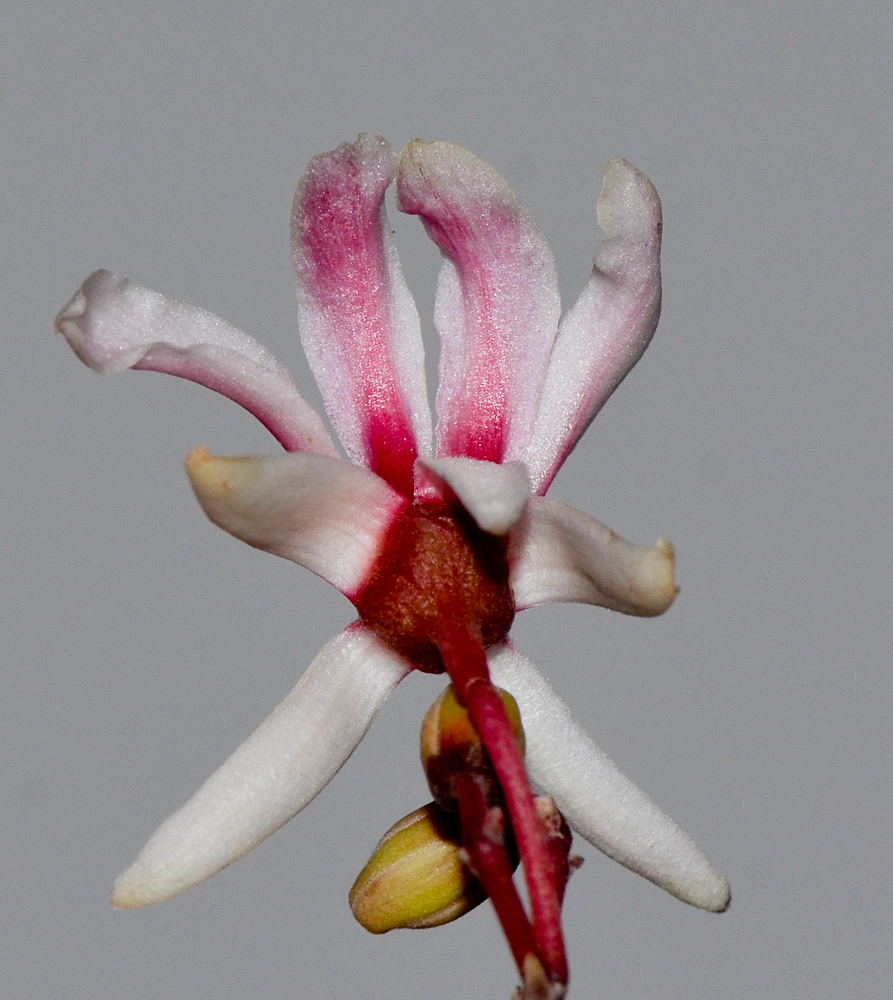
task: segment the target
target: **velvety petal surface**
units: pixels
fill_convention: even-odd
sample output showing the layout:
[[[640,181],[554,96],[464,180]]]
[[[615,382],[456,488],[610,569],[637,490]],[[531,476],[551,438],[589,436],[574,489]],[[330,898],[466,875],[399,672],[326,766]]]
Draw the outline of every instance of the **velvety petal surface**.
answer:
[[[359,592],[378,554],[385,534],[407,501],[381,479],[358,465],[322,456],[295,454],[225,458],[213,457],[203,445],[189,456],[185,464],[196,496],[211,521],[254,547],[285,557],[320,575],[351,599]]]
[[[545,603],[571,602],[592,604],[628,614],[647,617],[662,614],[672,603],[678,591],[674,579],[675,560],[671,543],[662,537],[654,547],[630,543],[590,516],[561,501],[536,496],[529,501],[524,519],[512,537],[510,582],[518,610]]]
[[[338,453],[319,415],[303,399],[287,371],[256,341],[208,311],[163,296],[102,269],[89,277],[56,319],[56,326],[82,361],[98,373],[117,373],[128,369],[157,371],[184,378],[207,387],[237,402],[262,422],[288,451],[299,451],[334,456]]]
[[[614,159],[607,165],[597,208],[598,222],[606,236],[596,251],[592,275],[575,305],[562,321],[549,366],[533,438],[521,454],[511,456],[519,458],[529,467],[538,494],[545,493],[557,470],[600,408],[641,356],[653,336],[659,318],[661,298],[660,257],[662,220],[660,200],[649,179],[624,159]]]
[[[511,646],[496,647],[488,654],[492,681],[512,693],[519,705],[526,738],[526,762],[532,784],[544,794],[550,794],[575,831],[603,852],[689,904],[718,913],[726,908],[730,899],[730,887],[687,834],[626,777],[584,731],[565,704],[529,660]]]
[[[410,667],[364,627],[355,624],[331,640],[320,652],[292,692],[181,809],[172,815],[153,835],[132,865],[117,878],[112,899],[115,907],[137,907],[164,900],[195,886],[239,858],[288,821],[320,792],[353,752],[386,700]]]
[[[384,209],[384,196],[394,174],[395,158],[386,140],[363,134],[354,142],[313,158],[296,191],[292,219],[292,245],[297,282],[299,321],[303,345],[336,431],[350,456],[373,470],[406,496],[411,496],[414,459],[431,453],[431,419],[425,383],[423,349],[417,310],[404,279]]]
[[[460,457],[423,460],[419,463],[433,473],[448,486],[483,531],[496,535],[505,535],[515,526],[522,514],[530,496],[530,481],[525,467],[519,462],[501,464]]]
[[[397,205],[402,211],[420,216],[429,235],[445,256],[436,298],[435,322],[441,336],[440,383],[437,399],[437,456],[466,456],[494,462],[517,458],[532,433],[537,404],[560,314],[560,304],[553,257],[547,242],[504,179],[490,166],[466,150],[448,143],[414,140],[401,152],[397,178]]]

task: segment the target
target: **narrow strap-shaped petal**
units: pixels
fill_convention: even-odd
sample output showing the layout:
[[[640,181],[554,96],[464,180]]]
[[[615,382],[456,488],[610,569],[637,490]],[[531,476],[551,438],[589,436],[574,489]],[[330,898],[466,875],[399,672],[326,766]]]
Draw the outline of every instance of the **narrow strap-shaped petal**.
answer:
[[[613,159],[607,166],[597,207],[598,221],[606,236],[596,251],[592,275],[575,305],[562,321],[549,366],[533,438],[522,454],[516,456],[528,465],[538,493],[545,493],[557,470],[600,408],[641,356],[653,336],[659,318],[661,298],[660,257],[662,219],[660,201],[650,180],[624,159]]]
[[[518,458],[533,429],[537,404],[561,310],[553,256],[544,237],[505,180],[490,166],[466,150],[445,142],[426,143],[415,139],[401,153],[397,179],[397,203],[402,211],[420,216],[429,235],[445,255],[437,292],[435,321],[442,339],[438,398],[437,456],[462,456],[496,462]]]
[[[501,464],[460,457],[420,460],[420,465],[429,470],[446,484],[483,531],[499,536],[508,534],[519,520],[530,497],[530,481],[525,467],[519,462]],[[417,484],[417,494],[421,492]]]
[[[662,614],[672,603],[678,591],[674,579],[674,552],[669,540],[661,538],[654,547],[630,543],[596,520],[564,502],[550,498],[534,497],[529,501],[524,519],[512,537],[510,582],[518,611],[539,604],[564,602],[587,603],[632,615],[648,617]]]
[[[573,829],[601,851],[689,904],[718,913],[727,907],[731,896],[728,884],[684,831],[646,796],[591,739],[532,663],[511,646],[495,647],[489,654],[492,681],[510,692],[518,702],[526,740],[526,761],[531,781],[541,792],[551,795]]]
[[[181,809],[172,815],[149,840],[135,861],[116,881],[112,900],[116,907],[133,908],[165,900],[198,884],[245,854],[303,809],[327,784],[347,760],[398,683],[411,668],[363,626],[353,624],[325,645],[292,692]]]
[[[404,279],[384,209],[384,195],[394,173],[394,155],[384,139],[362,134],[357,141],[313,158],[296,191],[292,220],[292,244],[298,291],[299,322],[303,345],[335,430],[351,457],[374,471],[406,496],[411,496],[413,464],[418,452],[430,455],[431,419],[425,383],[423,350],[418,313]]]
[[[314,571],[351,599],[360,591],[380,550],[384,536],[407,501],[381,479],[358,465],[322,456],[295,454],[217,458],[202,445],[187,458],[186,467],[197,497],[208,517],[218,526],[255,547],[284,557]]]
[[[263,423],[288,451],[300,451],[332,456],[338,453],[319,415],[303,399],[287,371],[256,341],[208,311],[163,296],[102,269],[91,275],[56,319],[56,326],[82,361],[98,373],[117,373],[128,369],[157,371],[194,381],[237,402]]]

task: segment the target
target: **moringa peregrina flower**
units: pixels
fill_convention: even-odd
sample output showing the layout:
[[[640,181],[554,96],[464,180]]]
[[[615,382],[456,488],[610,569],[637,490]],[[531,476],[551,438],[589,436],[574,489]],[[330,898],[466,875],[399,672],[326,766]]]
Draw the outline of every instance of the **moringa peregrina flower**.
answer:
[[[214,458],[201,446],[186,461],[197,498],[211,520],[247,543],[297,562],[329,581],[356,605],[360,618],[325,645],[293,691],[184,806],[163,824],[115,884],[114,905],[131,908],[162,900],[196,885],[248,851],[310,803],[346,761],[397,684],[414,668],[456,676],[480,649],[479,673],[513,694],[520,708],[527,745],[526,766],[533,787],[552,797],[574,830],[608,855],[693,905],[720,912],[729,902],[729,888],[692,841],[633,784],[589,738],[532,663],[506,637],[515,611],[546,602],[580,601],[643,617],[663,613],[675,597],[672,548],[663,538],[653,547],[632,545],[580,511],[544,495],[560,466],[601,406],[642,354],[656,328],[660,307],[661,210],[649,179],[621,158],[608,163],[597,210],[605,237],[578,303],[562,318],[551,250],[503,178],[471,153],[447,143],[413,141],[396,157],[385,140],[366,135],[312,160],[294,198],[292,237],[302,341],[332,424],[351,461],[342,460],[320,417],[305,403],[286,371],[258,344],[217,317],[100,270],[88,278],[57,319],[57,327],[84,363],[101,373],[143,368],[188,378],[232,398],[263,422],[286,451],[276,456]],[[442,344],[436,430],[428,407],[418,313],[403,278],[383,204],[392,182],[399,210],[418,215],[444,257],[434,313]],[[548,973],[559,991],[567,976],[556,963]]]

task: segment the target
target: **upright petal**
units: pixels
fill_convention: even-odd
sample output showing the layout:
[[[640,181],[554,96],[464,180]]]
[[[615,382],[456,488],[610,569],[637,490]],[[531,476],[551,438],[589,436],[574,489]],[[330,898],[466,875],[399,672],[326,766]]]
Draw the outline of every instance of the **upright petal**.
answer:
[[[265,425],[287,450],[337,456],[336,449],[320,417],[301,396],[287,371],[256,341],[208,311],[163,296],[102,269],[89,277],[56,319],[56,327],[82,361],[98,373],[117,373],[128,369],[157,371],[194,381],[236,401]]]
[[[363,134],[355,142],[313,158],[296,191],[292,220],[292,244],[297,281],[299,318],[303,345],[336,431],[351,457],[374,471],[406,496],[411,496],[413,464],[418,452],[430,454],[431,420],[425,384],[422,340],[417,310],[404,280],[384,208],[384,196],[394,174],[394,155],[384,139]]]
[[[378,555],[385,535],[407,501],[378,477],[357,465],[321,456],[295,454],[216,458],[202,445],[187,458],[186,466],[194,491],[207,516],[220,527],[254,547],[282,556],[315,572],[351,599],[358,594]]]
[[[730,887],[691,839],[638,788],[589,737],[531,662],[511,646],[494,647],[489,654],[492,681],[510,692],[518,702],[527,742],[526,761],[532,784],[544,793],[551,795],[575,831],[606,854],[687,903],[717,913],[729,906]]]
[[[662,222],[660,200],[651,182],[625,159],[614,159],[607,165],[597,208],[598,223],[606,235],[596,252],[592,274],[578,301],[562,321],[549,366],[533,438],[519,458],[527,464],[538,493],[543,495],[566,457],[603,404],[642,355],[657,326],[661,300],[660,255]]]
[[[420,216],[428,233],[445,256],[437,293],[435,320],[442,339],[438,398],[437,456],[462,456],[496,462],[518,458],[532,432],[538,400],[561,310],[553,257],[547,242],[508,184],[493,168],[466,150],[445,142],[426,143],[415,139],[401,153],[397,179],[397,199],[400,210]]]
[[[411,670],[409,666],[361,625],[353,625],[330,641],[320,652],[292,692],[181,809],[172,815],[153,835],[135,861],[116,881],[112,900],[116,907],[133,908],[164,900],[193,887],[241,857],[284,824],[313,799],[345,763],[400,680]]]
[[[528,503],[525,518],[512,537],[510,582],[517,610],[545,603],[570,602],[592,604],[627,614],[648,617],[662,614],[672,603],[678,591],[674,579],[674,553],[669,541],[662,537],[654,547],[630,543],[596,520],[564,502],[535,496]]]

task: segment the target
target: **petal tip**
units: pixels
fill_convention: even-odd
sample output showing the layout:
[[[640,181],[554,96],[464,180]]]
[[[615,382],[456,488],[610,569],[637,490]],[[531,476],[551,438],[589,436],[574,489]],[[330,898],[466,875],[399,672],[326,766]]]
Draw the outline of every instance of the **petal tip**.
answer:
[[[233,495],[243,483],[253,461],[251,457],[226,458],[214,456],[209,450],[206,445],[202,444],[195,448],[185,459],[184,465],[194,491],[203,507],[207,501],[215,500],[219,502]]]
[[[653,230],[661,226],[661,203],[656,190],[648,177],[623,157],[612,159],[606,166],[603,175],[603,186],[597,202],[597,218],[600,227],[608,237],[615,237],[624,233],[641,230]]]
[[[54,324],[56,331],[62,335],[78,358],[88,367],[97,372],[104,373],[115,370],[117,358],[104,342],[96,336],[96,316],[110,297],[110,291],[113,296],[124,280],[105,270],[98,270],[84,280],[78,290],[56,317]]]
[[[162,902],[176,893],[159,892],[155,879],[145,870],[145,866],[134,863],[117,877],[112,892],[112,905],[115,910],[128,909],[137,909],[158,902]]]
[[[719,913],[727,912],[731,903],[731,888],[729,882],[724,879],[720,878],[719,883],[710,896],[711,905],[705,908],[712,912]]]
[[[729,882],[721,876],[710,866],[709,876],[703,875],[697,884],[688,886],[683,889],[669,889],[681,900],[706,911],[719,914],[727,911],[731,902],[731,890]]]
[[[668,538],[660,536],[650,553],[651,557],[643,567],[642,584],[642,594],[643,604],[649,608],[651,615],[660,615],[670,608],[679,592],[679,588],[675,581],[675,554],[673,546]]]
[[[55,320],[55,329],[68,339],[78,332],[77,320],[83,317],[87,304],[83,289],[79,288],[73,297],[59,313]]]
[[[523,463],[515,461],[502,464],[455,456],[447,458],[420,460],[419,464],[445,483],[483,531],[496,536],[507,536],[519,521],[525,511],[531,490],[529,474]]]

